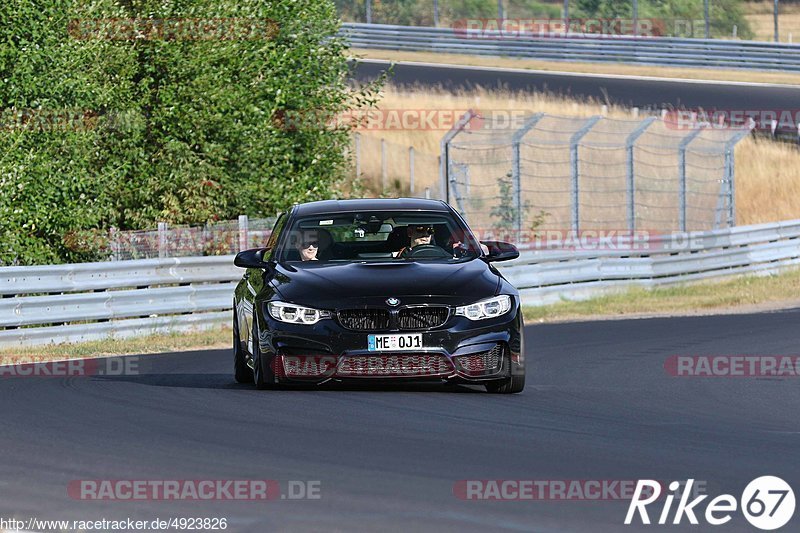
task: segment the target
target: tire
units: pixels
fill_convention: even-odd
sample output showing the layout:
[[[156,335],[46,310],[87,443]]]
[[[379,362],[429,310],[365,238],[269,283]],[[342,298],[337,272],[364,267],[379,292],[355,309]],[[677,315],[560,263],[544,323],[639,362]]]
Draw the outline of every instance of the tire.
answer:
[[[265,390],[277,388],[275,380],[275,376],[272,368],[264,368],[262,362],[257,324],[257,318],[254,316],[253,333],[253,363],[252,380],[258,390]]]
[[[251,384],[253,383],[253,373],[247,365],[245,355],[242,349],[239,334],[239,326],[235,308],[234,307],[233,320],[233,347],[234,369],[234,377],[236,382],[244,384],[244,383]]]
[[[518,376],[512,376],[503,380],[487,383],[485,385],[487,392],[499,394],[515,394],[523,391],[525,384],[525,375],[520,375]]]
[[[515,394],[523,391],[525,384],[525,376],[524,371],[520,374],[517,365],[511,362],[510,358],[507,354],[503,360],[503,366],[509,368],[510,376],[506,378],[486,383],[485,386],[487,392],[497,394]]]

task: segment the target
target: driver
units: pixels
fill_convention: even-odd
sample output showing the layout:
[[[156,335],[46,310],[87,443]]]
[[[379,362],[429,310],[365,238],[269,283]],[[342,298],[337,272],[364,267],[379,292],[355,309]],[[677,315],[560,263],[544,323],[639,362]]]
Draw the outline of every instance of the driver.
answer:
[[[410,240],[409,246],[401,248],[400,250],[395,253],[394,257],[401,258],[407,258],[415,247],[422,245],[432,245],[432,237],[435,231],[432,225],[422,224],[424,225],[409,225],[407,228],[407,234]]]

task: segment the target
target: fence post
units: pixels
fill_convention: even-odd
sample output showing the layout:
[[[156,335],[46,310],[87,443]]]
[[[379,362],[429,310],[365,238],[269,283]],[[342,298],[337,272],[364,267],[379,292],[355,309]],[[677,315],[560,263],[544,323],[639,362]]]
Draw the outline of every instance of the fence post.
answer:
[[[167,251],[167,223],[163,222],[158,222],[157,230],[158,232],[158,240],[159,258],[163,258],[166,257]]]
[[[740,132],[735,136],[729,140],[725,148],[725,172],[727,181],[728,207],[728,227],[732,227],[736,225],[735,189],[735,167],[734,148],[742,139],[750,134],[754,125],[748,129]]]
[[[440,142],[439,170],[440,178],[441,199],[449,204],[449,165],[450,159],[449,154],[450,144],[457,134],[462,131],[465,127],[476,115],[474,111],[469,109],[458,121],[444,136]]]
[[[382,193],[386,193],[388,179],[387,174],[387,164],[386,143],[385,139],[381,138],[381,175]]]
[[[409,150],[409,185],[410,195],[413,196],[415,188],[415,156],[414,147],[410,145]]]
[[[372,9],[371,0],[366,0],[366,23],[371,25],[372,21]]]
[[[626,151],[627,163],[626,167],[627,189],[627,223],[628,229],[632,235],[635,230],[635,176],[634,153],[634,145],[636,141],[647,129],[652,123],[656,121],[656,117],[649,117],[637,126],[629,135],[626,140]]]
[[[577,234],[580,228],[579,191],[579,162],[578,143],[602,117],[597,115],[588,119],[580,129],[572,135],[570,142],[571,182],[572,181],[571,189],[572,203],[572,220],[571,229]]]
[[[239,239],[239,251],[242,251],[248,249],[248,244],[249,222],[247,215],[241,215],[238,217]]]
[[[118,231],[116,227],[112,226],[109,229],[109,243],[112,251],[111,260],[116,261],[120,260],[119,255],[119,246]]]
[[[774,16],[773,14],[774,22],[774,40],[776,43],[779,42],[779,0],[774,0]]]
[[[684,233],[687,231],[686,220],[687,203],[686,202],[687,193],[686,174],[686,153],[688,145],[702,132],[704,128],[699,127],[694,130],[681,141],[679,145],[679,161],[678,165],[679,169],[679,230]]]
[[[513,134],[512,141],[512,179],[513,201],[515,208],[515,225],[517,233],[517,239],[521,238],[523,215],[523,208],[521,178],[521,162],[520,149],[521,141],[524,137],[536,124],[544,115],[544,113],[536,113],[527,119],[519,129]]]

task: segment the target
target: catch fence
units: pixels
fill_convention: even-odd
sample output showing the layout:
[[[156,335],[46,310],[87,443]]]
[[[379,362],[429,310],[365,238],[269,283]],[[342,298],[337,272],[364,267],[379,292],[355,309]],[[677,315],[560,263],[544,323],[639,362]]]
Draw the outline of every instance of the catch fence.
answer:
[[[585,118],[556,116],[540,113],[512,118],[502,116],[502,125],[496,118],[469,111],[442,141],[442,166],[440,170],[440,186],[450,202],[463,214],[473,228],[489,228],[520,232],[547,229],[579,232],[587,229],[598,230],[654,231],[658,233],[717,230],[735,226],[735,145],[751,132],[749,127],[696,122],[685,124],[665,116],[626,120],[597,116]]]

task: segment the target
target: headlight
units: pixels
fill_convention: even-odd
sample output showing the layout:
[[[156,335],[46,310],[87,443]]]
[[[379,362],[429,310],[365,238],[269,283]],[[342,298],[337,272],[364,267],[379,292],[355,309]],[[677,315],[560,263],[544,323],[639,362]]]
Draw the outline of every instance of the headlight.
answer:
[[[510,311],[511,307],[511,297],[507,295],[502,295],[465,306],[456,307],[456,315],[460,315],[472,320],[480,320],[500,316]]]
[[[282,302],[272,301],[267,304],[269,314],[274,319],[282,322],[300,324],[312,325],[323,319],[331,318],[331,311],[319,310],[315,309]]]

